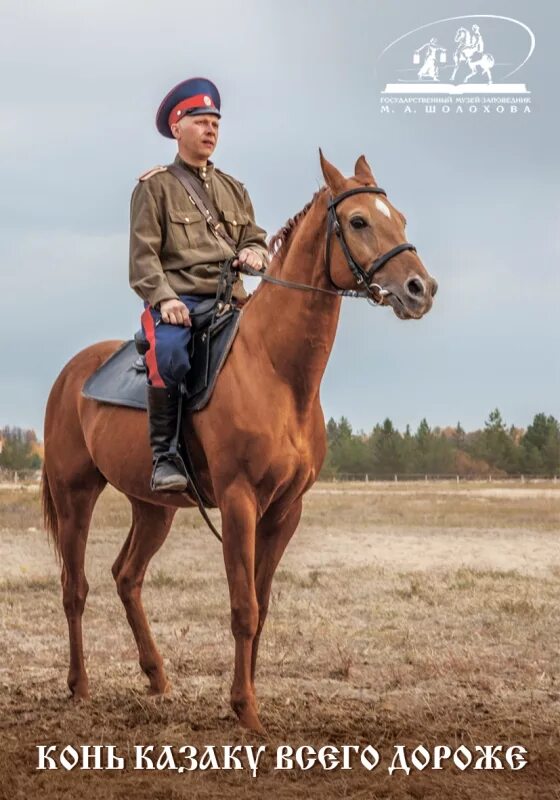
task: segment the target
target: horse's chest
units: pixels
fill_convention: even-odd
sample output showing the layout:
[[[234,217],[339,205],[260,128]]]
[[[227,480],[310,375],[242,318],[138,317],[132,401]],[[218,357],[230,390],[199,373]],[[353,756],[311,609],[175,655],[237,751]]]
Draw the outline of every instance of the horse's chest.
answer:
[[[312,457],[307,449],[294,447],[290,448],[286,447],[277,453],[270,462],[270,471],[284,475],[293,474],[309,471],[312,465]]]
[[[318,472],[324,456],[322,441],[320,437],[314,437],[307,432],[302,432],[301,434],[281,437],[277,440],[277,448],[272,452],[268,470],[275,476],[278,481],[283,481],[305,479],[312,473]]]

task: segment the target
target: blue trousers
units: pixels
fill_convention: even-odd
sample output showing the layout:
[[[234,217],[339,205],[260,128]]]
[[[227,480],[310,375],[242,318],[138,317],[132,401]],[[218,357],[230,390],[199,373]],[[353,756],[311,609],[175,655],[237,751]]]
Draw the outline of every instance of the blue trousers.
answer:
[[[182,382],[190,367],[190,362],[187,347],[191,338],[191,328],[181,325],[163,323],[160,312],[146,303],[141,319],[142,328],[149,345],[145,358],[147,370],[148,383],[155,387],[176,387]],[[201,301],[207,299],[210,295],[180,295],[180,299],[187,306],[190,311],[196,308]]]

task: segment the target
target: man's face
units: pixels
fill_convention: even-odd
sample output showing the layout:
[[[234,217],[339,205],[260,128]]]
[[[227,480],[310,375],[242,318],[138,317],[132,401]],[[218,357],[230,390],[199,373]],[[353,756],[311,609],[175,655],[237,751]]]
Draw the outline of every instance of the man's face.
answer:
[[[192,116],[186,115],[179,122],[172,125],[171,130],[178,143],[180,150],[194,161],[206,161],[213,153],[217,144],[219,129],[219,118],[211,113]]]

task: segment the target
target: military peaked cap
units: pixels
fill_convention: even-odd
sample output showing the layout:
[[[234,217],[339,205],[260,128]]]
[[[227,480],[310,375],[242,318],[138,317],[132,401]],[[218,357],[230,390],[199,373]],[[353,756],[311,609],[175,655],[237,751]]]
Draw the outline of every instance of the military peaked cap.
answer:
[[[180,83],[171,90],[162,101],[156,115],[156,125],[159,132],[167,138],[174,138],[170,127],[172,122],[176,122],[186,115],[213,114],[220,117],[221,98],[217,88],[210,80],[200,77],[194,77]]]

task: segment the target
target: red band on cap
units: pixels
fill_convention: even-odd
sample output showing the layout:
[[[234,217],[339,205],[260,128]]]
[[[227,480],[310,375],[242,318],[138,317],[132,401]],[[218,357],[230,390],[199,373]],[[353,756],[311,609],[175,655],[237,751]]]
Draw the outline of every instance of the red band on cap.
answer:
[[[196,108],[203,108],[214,109],[216,108],[210,95],[204,94],[197,94],[182,101],[175,106],[170,113],[168,119],[168,124],[171,128],[171,124],[178,121],[184,114],[186,110]]]

